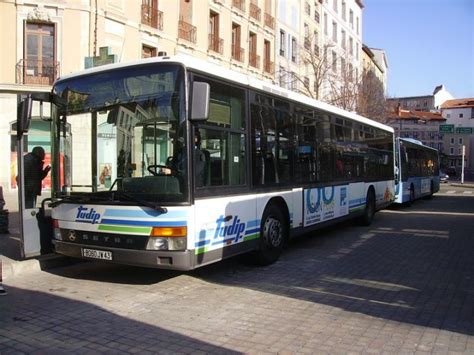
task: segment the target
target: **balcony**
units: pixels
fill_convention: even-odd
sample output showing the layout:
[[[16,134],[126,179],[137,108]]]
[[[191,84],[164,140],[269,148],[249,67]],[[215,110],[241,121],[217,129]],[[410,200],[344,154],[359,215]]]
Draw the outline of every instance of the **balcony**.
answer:
[[[160,30],[163,30],[163,12],[146,4],[142,4],[141,7],[141,23]]]
[[[274,17],[267,13],[265,13],[264,16],[264,22],[265,26],[270,27],[268,28],[274,29],[275,27],[275,22]]]
[[[209,34],[209,45],[208,49],[217,53],[222,54],[223,54],[223,39],[219,38],[219,36],[215,34]]]
[[[242,62],[244,62],[244,49],[239,46],[234,44],[233,46],[232,44],[232,59]]]
[[[196,26],[194,26],[188,23],[183,20],[179,20],[178,29],[178,37],[187,41],[194,43],[196,43],[196,34],[197,30]]]
[[[238,9],[243,12],[245,12],[245,0],[232,0],[232,6]]]
[[[261,19],[261,9],[258,7],[259,6],[253,3],[250,3],[250,7],[249,12],[250,12],[250,16],[258,21],[262,20]]]
[[[268,60],[264,60],[264,70],[266,73],[273,74],[274,72],[274,63]]]
[[[257,69],[261,68],[260,67],[260,56],[255,54],[256,53],[250,53],[249,56],[249,65]]]
[[[59,62],[51,61],[25,60],[20,60],[16,65],[16,77],[17,83],[21,84],[44,85],[52,85],[57,78],[59,74]]]

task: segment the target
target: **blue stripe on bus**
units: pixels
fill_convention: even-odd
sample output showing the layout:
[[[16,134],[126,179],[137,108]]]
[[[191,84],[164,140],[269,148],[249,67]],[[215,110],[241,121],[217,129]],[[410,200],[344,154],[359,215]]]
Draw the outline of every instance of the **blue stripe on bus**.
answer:
[[[152,210],[134,210],[136,209],[131,210],[111,209],[106,209],[103,216],[112,217],[119,217],[150,218],[157,217],[162,215],[166,215],[166,217],[171,218],[186,218],[187,216],[186,211],[167,211],[166,213],[162,213],[158,211]]]
[[[351,200],[349,203],[350,208],[351,207],[355,207],[363,205],[366,203],[366,199],[364,198],[359,199]]]
[[[251,221],[248,221],[246,225],[247,227],[247,228],[259,226],[260,222],[259,220],[255,220]]]
[[[195,243],[196,248],[197,247],[201,247],[206,245],[210,243],[211,242],[208,238],[208,240],[203,240]]]
[[[187,222],[185,221],[143,221],[129,220],[107,219],[102,219],[101,224],[117,225],[121,225],[144,226],[155,226],[160,227],[164,226],[169,227],[180,227],[187,226]]]
[[[246,235],[257,233],[260,231],[260,228],[256,228],[254,229],[246,230],[245,232],[245,236]]]

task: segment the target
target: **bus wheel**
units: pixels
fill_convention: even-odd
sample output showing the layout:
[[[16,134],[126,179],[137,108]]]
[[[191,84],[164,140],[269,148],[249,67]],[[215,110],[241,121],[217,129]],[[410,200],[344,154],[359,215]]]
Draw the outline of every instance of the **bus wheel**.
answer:
[[[414,187],[412,184],[410,187],[410,194],[408,204],[410,206],[414,203],[415,199],[415,192]]]
[[[375,195],[373,189],[369,189],[367,193],[366,202],[366,206],[364,212],[365,213],[361,216],[359,221],[361,225],[367,226],[371,224],[374,216],[376,207],[375,204]]]
[[[434,190],[434,185],[432,180],[430,186],[430,191],[429,195],[426,196],[426,199],[431,199],[433,198]]]
[[[270,204],[265,210],[262,219],[260,234],[259,248],[257,252],[257,260],[260,265],[268,265],[273,263],[279,258],[288,235],[288,221],[279,207],[274,204]]]

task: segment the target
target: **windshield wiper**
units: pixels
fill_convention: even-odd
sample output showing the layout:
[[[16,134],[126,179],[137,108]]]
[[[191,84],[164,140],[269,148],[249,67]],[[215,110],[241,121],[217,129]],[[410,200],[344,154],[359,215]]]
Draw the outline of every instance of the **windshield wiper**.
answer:
[[[136,197],[128,193],[120,191],[103,191],[95,193],[90,193],[78,195],[66,195],[59,197],[62,199],[51,202],[49,206],[53,208],[63,203],[71,202],[78,203],[87,203],[101,201],[116,202],[120,202],[120,200],[132,201],[144,206],[150,207],[157,211],[161,213],[167,213],[167,209],[156,204]]]
[[[67,195],[59,196],[60,199],[49,203],[49,206],[54,208],[55,207],[63,203],[71,202],[78,203],[88,203],[98,201],[102,201],[105,199],[98,197],[100,196],[88,195],[81,194],[79,195]]]
[[[119,191],[113,191],[113,196],[118,198],[119,199],[126,199],[126,200],[135,202],[141,205],[143,205],[152,208],[157,211],[161,213],[167,213],[167,208],[166,208],[145,200],[143,200],[125,192]]]

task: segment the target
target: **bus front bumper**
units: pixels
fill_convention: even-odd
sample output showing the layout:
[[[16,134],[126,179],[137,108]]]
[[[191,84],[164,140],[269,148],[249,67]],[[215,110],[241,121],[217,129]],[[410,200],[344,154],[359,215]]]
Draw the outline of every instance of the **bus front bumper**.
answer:
[[[56,240],[54,241],[56,253],[71,257],[80,258],[93,261],[101,261],[145,267],[178,270],[190,270],[194,268],[194,254],[192,250],[178,251],[164,251],[142,250],[124,249],[118,248],[102,247],[91,245],[85,245]]]

